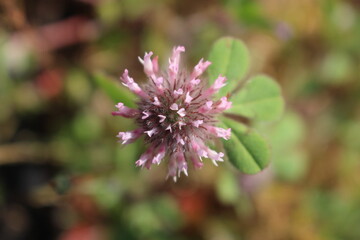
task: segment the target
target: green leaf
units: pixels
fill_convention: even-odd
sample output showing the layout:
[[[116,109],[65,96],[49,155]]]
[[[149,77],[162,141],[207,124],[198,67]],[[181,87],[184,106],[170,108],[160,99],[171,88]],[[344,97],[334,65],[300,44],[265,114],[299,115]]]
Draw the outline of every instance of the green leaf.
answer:
[[[211,50],[209,55],[209,59],[212,63],[208,69],[210,82],[214,82],[219,75],[220,74],[227,77],[227,85],[222,88],[217,95],[221,96],[225,95],[233,90],[239,84],[241,80],[247,72],[249,67],[249,53],[247,48],[242,41],[229,37],[224,37],[215,42]]]
[[[112,79],[108,76],[103,73],[99,72],[97,72],[92,75],[92,77],[95,82],[109,97],[111,99],[116,103],[121,102],[125,105],[129,107],[136,107],[135,100],[135,96],[127,89],[121,86],[119,81],[118,81]]]
[[[284,107],[284,101],[281,92],[280,86],[271,78],[267,76],[263,75],[258,75],[251,78],[240,91],[239,93],[232,97],[233,106],[226,112],[230,113],[237,114],[257,120],[270,121],[278,119],[282,115]]]
[[[238,169],[242,172],[248,174],[254,174],[264,169],[269,163],[270,157],[269,150],[265,141],[259,134],[252,130],[248,129],[243,125],[237,122],[228,119],[224,119],[222,123],[223,123],[224,127],[230,127],[232,130],[232,134],[230,140],[223,140],[223,144],[228,157],[233,166]]]

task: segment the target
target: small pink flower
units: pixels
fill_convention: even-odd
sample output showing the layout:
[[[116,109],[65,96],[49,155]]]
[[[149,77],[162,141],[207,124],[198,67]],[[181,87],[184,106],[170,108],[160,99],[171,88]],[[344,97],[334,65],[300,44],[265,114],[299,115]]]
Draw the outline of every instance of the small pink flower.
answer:
[[[181,88],[177,90],[174,90],[174,96],[177,97],[183,94],[183,89]]]
[[[206,89],[205,95],[211,95],[215,93],[224,86],[227,84],[223,83],[226,81],[226,78],[219,75],[220,76],[216,79],[214,84],[207,90]]]
[[[231,108],[232,102],[229,102],[227,99],[227,97],[222,97],[219,101],[215,108],[216,111],[221,112],[226,110],[230,108]]]
[[[185,117],[186,113],[185,108],[181,108],[181,109],[176,112],[182,117]]]
[[[128,144],[133,142],[143,134],[143,129],[140,128],[135,130],[126,132],[119,132],[117,136],[118,137],[122,140],[122,144]]]
[[[156,97],[154,97],[154,99],[153,104],[157,106],[161,106],[161,104],[158,98]]]
[[[162,115],[158,115],[160,119],[159,122],[160,123],[164,122],[166,118],[166,116]]]
[[[225,129],[212,126],[206,126],[206,129],[212,134],[218,137],[225,138],[223,139],[228,140],[230,138],[231,134],[231,129],[229,128],[230,129]]]
[[[134,82],[133,78],[129,77],[128,75],[128,71],[126,68],[121,78],[120,79],[122,80],[122,84],[127,87],[133,92],[138,95],[142,97],[147,97],[146,93],[142,91],[142,90],[137,83]]]
[[[197,128],[202,124],[203,124],[204,121],[202,120],[196,120],[192,122],[193,126],[197,127]]]
[[[205,113],[210,112],[213,108],[212,109],[213,101],[208,101],[200,107],[199,112],[201,113]]]
[[[138,109],[129,109],[119,102],[116,106],[118,110],[113,112],[113,116],[120,116],[134,119],[139,126],[135,131],[121,132],[117,135],[123,144],[131,143],[143,135],[149,147],[136,162],[136,166],[149,168],[154,164],[158,165],[165,159],[169,160],[167,177],[171,177],[175,182],[182,172],[188,176],[188,164],[192,163],[195,168],[199,168],[203,166],[202,158],[210,158],[216,166],[218,162],[223,161],[224,154],[208,148],[205,143],[216,138],[230,139],[231,129],[224,129],[214,126],[218,114],[230,108],[231,104],[225,96],[216,101],[212,96],[225,85],[226,77],[220,76],[216,79],[213,85],[206,89],[199,78],[206,70],[211,63],[201,59],[190,74],[180,70],[180,54],[185,51],[185,47],[179,46],[173,48],[173,53],[169,60],[169,66],[166,73],[159,71],[157,56],[151,59],[153,52],[145,53],[144,59],[138,58],[144,67],[144,72],[150,80],[142,88],[131,78],[126,69],[120,79],[123,84],[139,97]]]
[[[119,108],[118,109],[118,111],[116,111],[112,112],[112,115],[116,116],[120,116],[128,118],[132,118],[137,116],[140,112],[138,110],[127,108],[129,107],[124,106],[124,104],[122,103],[118,103],[115,107]]]
[[[151,61],[151,56],[154,54],[151,52],[147,53],[145,53],[144,59],[141,59],[139,56],[139,60],[144,66],[144,72],[150,77],[155,78],[156,68],[156,66],[154,69],[154,65],[152,59]]]
[[[186,94],[185,103],[190,104],[193,98],[191,97],[190,92],[187,92]]]
[[[196,78],[202,74],[207,68],[211,63],[212,62],[206,61],[204,62],[202,58],[196,66],[195,66],[193,71],[190,76],[191,80],[195,79]]]

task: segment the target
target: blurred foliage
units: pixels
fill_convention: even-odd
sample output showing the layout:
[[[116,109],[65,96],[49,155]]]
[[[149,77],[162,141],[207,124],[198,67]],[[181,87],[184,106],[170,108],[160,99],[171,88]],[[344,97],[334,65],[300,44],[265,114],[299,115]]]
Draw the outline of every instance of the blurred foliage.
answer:
[[[360,220],[360,83],[359,79],[360,59],[360,3],[355,0],[299,0],[295,1],[267,0],[252,1],[248,0],[177,1],[171,0],[146,1],[142,0],[100,0],[60,1],[30,0],[26,1],[0,1],[0,223],[0,238],[29,229],[26,225],[36,221],[20,221],[26,207],[55,207],[57,221],[46,221],[61,230],[57,239],[80,239],[79,235],[93,236],[86,239],[232,239],[266,240],[297,239],[319,240],[332,239],[360,239],[360,232],[357,227]],[[223,36],[232,36],[243,41],[249,50],[246,54],[240,46],[233,58],[237,60],[242,53],[249,57],[249,69],[240,69],[248,85],[242,87],[256,97],[252,84],[256,85],[257,74],[262,73],[276,80],[260,90],[278,96],[278,83],[286,100],[286,111],[282,114],[264,103],[261,107],[241,109],[250,116],[256,115],[271,122],[250,121],[250,125],[257,128],[270,145],[271,163],[265,170],[253,175],[238,173],[226,162],[216,168],[208,161],[201,170],[190,169],[191,175],[176,184],[165,180],[165,166],[161,165],[148,171],[135,168],[135,162],[145,147],[142,140],[125,147],[115,141],[117,132],[135,127],[130,120],[111,117],[115,101],[133,103],[133,96],[127,94],[116,80],[125,67],[133,73],[135,79],[140,82],[146,80],[137,57],[150,50],[158,53],[161,66],[166,62],[173,45],[185,45],[187,50],[183,64],[190,66],[207,57],[214,42]],[[7,166],[28,166],[39,167],[43,165],[56,170],[52,178],[36,185],[42,175],[37,172],[17,175],[8,182],[5,178]],[[233,105],[239,105],[249,98],[245,91]],[[271,109],[273,115],[267,116],[262,109]],[[99,84],[107,89],[110,98],[100,89]],[[209,72],[209,81],[213,81],[215,72]],[[14,222],[25,224],[10,225]]]

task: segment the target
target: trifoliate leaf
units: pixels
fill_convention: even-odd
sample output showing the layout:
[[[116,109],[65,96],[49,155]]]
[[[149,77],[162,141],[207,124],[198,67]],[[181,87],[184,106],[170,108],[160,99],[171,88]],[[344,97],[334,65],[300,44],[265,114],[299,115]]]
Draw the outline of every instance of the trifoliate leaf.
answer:
[[[247,128],[243,125],[237,122],[228,119],[224,119],[222,123],[225,127],[230,127],[232,130],[231,138],[228,140],[223,140],[223,144],[228,157],[233,166],[240,170],[242,172],[248,174],[254,174],[264,169],[268,165],[270,158],[269,150],[267,145],[265,141],[258,133],[253,130]]]
[[[226,112],[230,113],[237,114],[257,120],[268,121],[276,120],[282,115],[284,107],[284,101],[281,92],[280,86],[271,78],[265,75],[257,75],[249,80],[240,91],[240,92],[231,98],[231,100],[233,103],[232,107]]]
[[[229,37],[224,37],[215,42],[211,50],[209,55],[209,59],[212,63],[209,67],[208,71],[209,73],[209,79],[212,84],[215,80],[220,74],[227,77],[227,85],[220,89],[218,95],[221,96],[225,95],[233,90],[239,84],[241,80],[247,72],[249,67],[249,53],[247,48],[242,41]]]

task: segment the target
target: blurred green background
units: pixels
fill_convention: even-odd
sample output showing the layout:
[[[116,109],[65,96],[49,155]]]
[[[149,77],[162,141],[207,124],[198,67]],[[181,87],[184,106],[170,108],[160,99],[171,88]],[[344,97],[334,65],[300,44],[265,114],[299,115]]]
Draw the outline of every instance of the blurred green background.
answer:
[[[0,240],[31,239],[89,240],[106,239],[148,239],[265,240],[356,240],[360,239],[360,49],[360,2],[356,0],[210,0],[184,1],[166,0],[28,0],[24,1],[0,0]],[[179,182],[165,181],[166,163],[147,171],[135,168],[135,162],[145,148],[142,141],[123,147],[116,139],[117,132],[134,128],[132,121],[111,116],[115,103],[103,91],[92,74],[101,70],[116,80],[126,67],[138,83],[146,79],[137,58],[147,50],[159,55],[161,66],[165,66],[172,47],[183,44],[187,49],[182,62],[190,68],[202,57],[206,58],[214,41],[223,36],[231,36],[244,40],[251,54],[251,75],[263,72],[277,80],[282,87],[286,103],[286,111],[280,120],[267,123],[254,123],[259,131],[269,142],[272,154],[272,163],[267,169],[257,175],[242,175],[226,162],[215,168],[209,160],[201,170],[190,169],[190,176],[181,178]]]

